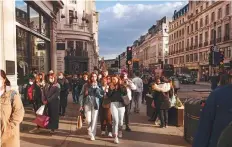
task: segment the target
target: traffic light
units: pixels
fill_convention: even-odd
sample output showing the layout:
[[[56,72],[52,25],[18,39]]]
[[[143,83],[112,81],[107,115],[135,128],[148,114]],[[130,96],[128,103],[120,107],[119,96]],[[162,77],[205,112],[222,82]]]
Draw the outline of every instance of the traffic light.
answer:
[[[127,47],[127,65],[131,65],[132,63],[132,47]]]

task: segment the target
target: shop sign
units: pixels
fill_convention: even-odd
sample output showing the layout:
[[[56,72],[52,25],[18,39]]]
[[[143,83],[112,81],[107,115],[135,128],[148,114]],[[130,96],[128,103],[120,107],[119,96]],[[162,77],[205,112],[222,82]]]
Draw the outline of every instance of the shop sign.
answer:
[[[64,70],[64,66],[65,62],[64,64],[65,51],[63,50],[57,50],[57,71],[60,72],[64,72],[65,68]]]

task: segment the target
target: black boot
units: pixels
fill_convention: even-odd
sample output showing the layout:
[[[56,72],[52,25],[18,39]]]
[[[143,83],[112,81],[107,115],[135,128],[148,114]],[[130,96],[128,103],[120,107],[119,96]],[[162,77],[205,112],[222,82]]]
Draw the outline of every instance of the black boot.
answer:
[[[131,130],[129,126],[128,127],[127,125],[125,130],[128,132],[131,132]]]

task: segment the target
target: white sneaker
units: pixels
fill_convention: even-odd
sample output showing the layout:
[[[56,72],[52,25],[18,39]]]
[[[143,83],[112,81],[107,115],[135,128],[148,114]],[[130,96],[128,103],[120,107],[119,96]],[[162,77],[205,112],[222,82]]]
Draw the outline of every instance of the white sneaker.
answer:
[[[118,133],[118,137],[121,138],[122,138],[122,131],[119,131]]]
[[[113,136],[111,132],[109,132],[108,137],[112,138]]]
[[[102,131],[101,134],[103,136],[105,136],[105,131]]]
[[[114,143],[119,144],[119,140],[117,136],[116,138],[115,136]]]
[[[95,140],[94,134],[93,136],[92,134],[90,140],[93,141]]]

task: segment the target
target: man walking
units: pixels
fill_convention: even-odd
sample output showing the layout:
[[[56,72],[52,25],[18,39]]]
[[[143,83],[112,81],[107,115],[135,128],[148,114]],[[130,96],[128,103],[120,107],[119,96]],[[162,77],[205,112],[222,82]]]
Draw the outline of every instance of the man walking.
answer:
[[[133,95],[135,106],[134,111],[135,113],[139,113],[140,109],[140,103],[141,103],[140,101],[142,100],[143,86],[143,80],[139,77],[139,73],[137,71],[135,74],[135,78],[133,78],[132,82],[135,84],[136,88],[135,92],[134,90],[134,95]]]

